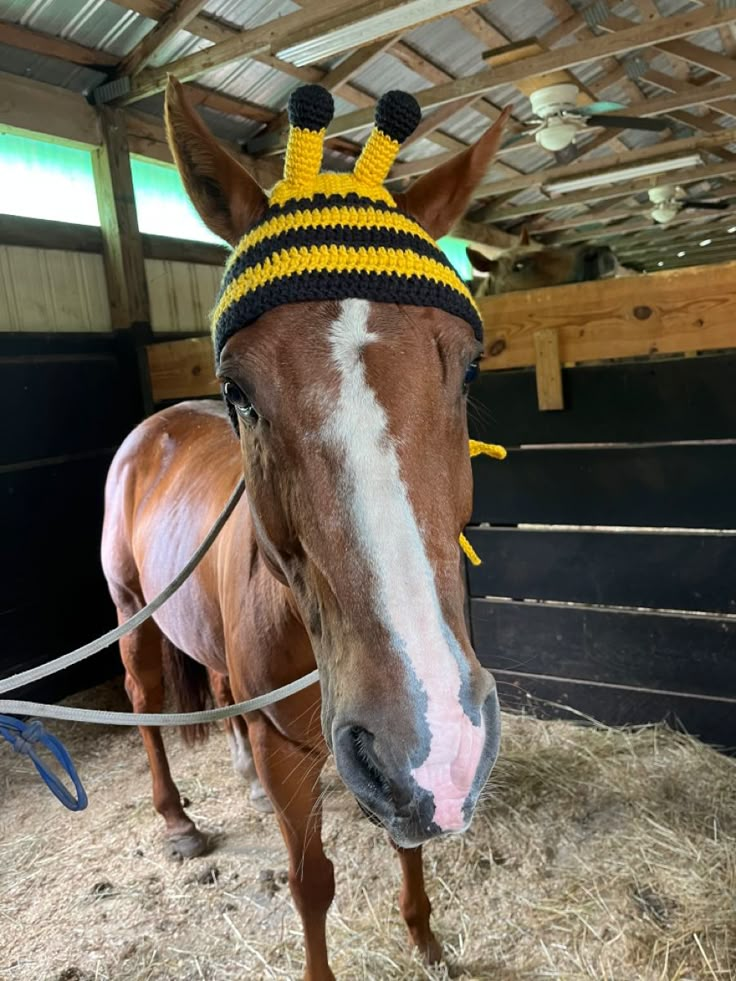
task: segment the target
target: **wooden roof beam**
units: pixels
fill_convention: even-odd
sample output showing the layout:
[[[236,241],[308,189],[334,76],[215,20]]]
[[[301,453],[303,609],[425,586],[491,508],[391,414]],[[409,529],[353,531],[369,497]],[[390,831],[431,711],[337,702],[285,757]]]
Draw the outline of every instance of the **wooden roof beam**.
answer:
[[[205,7],[207,0],[178,0],[143,39],[123,58],[118,67],[118,75],[134,77],[151,62],[157,53],[178,31],[185,30],[187,26]]]
[[[306,8],[271,20],[255,28],[239,32],[232,37],[158,68],[144,72],[132,80],[131,91],[119,101],[124,105],[163,91],[168,73],[174,74],[181,81],[187,81],[215,68],[262,53],[275,54],[295,44],[308,41],[401,7],[406,0],[361,0],[349,6],[342,0],[322,0],[318,5],[311,4]],[[387,19],[384,33],[367,39],[366,44],[395,33]],[[473,0],[468,0],[467,5],[472,5]],[[424,19],[435,19],[435,15]]]
[[[0,22],[0,42],[12,47],[86,67],[106,70],[116,65],[118,60],[116,56],[104,51],[90,48],[69,40],[47,34],[8,22]]]
[[[657,22],[643,24],[544,52],[496,69],[490,68],[469,76],[424,90],[416,95],[422,109],[428,109],[471,96],[485,93],[503,85],[516,83],[532,75],[545,74],[621,54],[665,40],[675,39],[736,20],[736,10],[730,8],[722,10],[710,3],[698,10],[661,19]],[[359,110],[335,119],[328,129],[328,135],[345,135],[371,124],[371,110]],[[279,144],[279,139],[273,136],[262,150]]]
[[[195,36],[216,43],[241,35],[242,30],[203,12],[187,24],[186,31]],[[254,60],[267,65],[303,82],[318,82],[324,72],[312,66],[297,66],[282,60],[268,53],[254,54]],[[167,15],[171,8],[171,0],[111,0],[124,9],[133,11],[154,21],[159,21]]]
[[[475,192],[475,197],[489,197],[523,190],[567,178],[608,171],[614,171],[623,167],[637,163],[668,158],[675,155],[701,151],[708,152],[714,147],[736,142],[736,129],[723,129],[719,133],[673,140],[631,151],[626,154],[612,156],[589,161],[583,166],[578,162],[568,165],[544,168],[529,174],[507,180],[486,183],[478,187]],[[482,220],[490,220],[489,216],[496,215],[497,206],[490,204]],[[671,180],[677,181],[676,172],[673,172]],[[731,86],[735,83],[724,83]]]
[[[487,220],[495,223],[508,221],[513,222],[529,215],[552,211],[576,205],[580,205],[629,196],[647,191],[652,185],[652,178],[643,178],[637,181],[609,185],[571,193],[529,203],[513,208],[504,209],[499,207],[488,213]],[[672,180],[678,184],[686,185],[730,175],[736,171],[736,161],[679,171]],[[578,215],[576,220],[584,222],[589,220],[589,213]],[[731,130],[732,135],[736,138],[736,130]],[[594,214],[590,214],[590,220],[595,220]],[[547,226],[539,229],[540,234]]]
[[[100,146],[102,141],[97,115],[81,94],[19,76],[0,72],[0,82],[2,117],[1,129],[16,129],[39,133],[51,138],[88,146]],[[163,124],[151,115],[125,109],[128,144],[132,153],[169,163],[172,161]],[[225,148],[246,167],[264,187],[270,186],[280,175],[281,168],[269,160],[254,159],[242,153],[238,147],[225,141],[220,141]]]

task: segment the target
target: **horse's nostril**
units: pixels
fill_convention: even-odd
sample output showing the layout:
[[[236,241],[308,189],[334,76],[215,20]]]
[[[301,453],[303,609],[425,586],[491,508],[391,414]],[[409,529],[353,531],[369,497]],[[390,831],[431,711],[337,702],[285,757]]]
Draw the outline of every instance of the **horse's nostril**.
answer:
[[[360,726],[351,726],[350,731],[350,738],[355,760],[373,785],[379,789],[387,800],[391,798],[391,787],[384,775],[380,766],[374,750],[374,735]]]

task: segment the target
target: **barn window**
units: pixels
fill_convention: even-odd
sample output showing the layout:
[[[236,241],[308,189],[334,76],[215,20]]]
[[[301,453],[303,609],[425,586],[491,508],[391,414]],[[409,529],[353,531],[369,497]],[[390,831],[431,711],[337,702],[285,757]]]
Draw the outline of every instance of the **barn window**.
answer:
[[[456,238],[450,236],[446,236],[438,240],[438,244],[449,260],[462,280],[466,282],[472,281],[473,277],[473,271],[472,266],[468,258],[466,249],[470,243],[462,239]]]
[[[222,244],[222,240],[208,230],[189,201],[178,173],[173,166],[133,157],[131,163],[133,183],[140,232],[169,237]]]
[[[100,226],[93,176],[91,151],[73,146],[59,144],[10,133],[0,133],[0,213],[19,216]]]

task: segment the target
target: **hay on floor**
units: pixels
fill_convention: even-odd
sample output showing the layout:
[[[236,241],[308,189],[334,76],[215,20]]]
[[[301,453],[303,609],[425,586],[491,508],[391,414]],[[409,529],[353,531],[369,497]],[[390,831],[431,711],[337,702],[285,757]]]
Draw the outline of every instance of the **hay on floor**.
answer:
[[[409,952],[397,907],[398,867],[382,833],[365,820],[330,768],[326,775],[325,842],[337,870],[337,899],[329,918],[329,940],[334,971],[340,979],[412,979],[449,977],[501,981],[550,978],[625,981],[718,981],[736,977],[736,762],[684,735],[659,727],[622,731],[506,716],[501,757],[470,833],[424,849],[435,930],[445,946],[448,965],[431,973]],[[213,836],[213,853],[182,866],[164,857],[159,818],[152,809],[146,760],[136,731],[57,724],[52,727],[65,741],[83,776],[92,803],[86,813],[71,815],[51,798],[24,761],[0,748],[0,980],[5,981],[211,981],[302,977],[303,959],[300,929],[285,886],[286,856],[274,818],[251,809],[241,781],[231,771],[224,738],[219,733],[192,752],[173,733],[167,736],[173,772],[197,822]],[[114,683],[71,701],[108,707],[124,707],[120,686]]]

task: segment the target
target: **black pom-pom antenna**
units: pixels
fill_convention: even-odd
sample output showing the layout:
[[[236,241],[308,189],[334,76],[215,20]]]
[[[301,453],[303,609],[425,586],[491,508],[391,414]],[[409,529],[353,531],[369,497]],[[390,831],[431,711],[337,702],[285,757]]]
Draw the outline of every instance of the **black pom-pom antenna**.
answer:
[[[327,127],[332,120],[334,113],[334,101],[332,95],[322,86],[311,84],[300,87],[292,92],[288,104],[288,117],[291,126],[317,132]]]
[[[393,90],[384,94],[377,102],[375,116],[376,127],[387,136],[401,144],[414,132],[421,119],[421,110],[415,98],[406,92]]]

